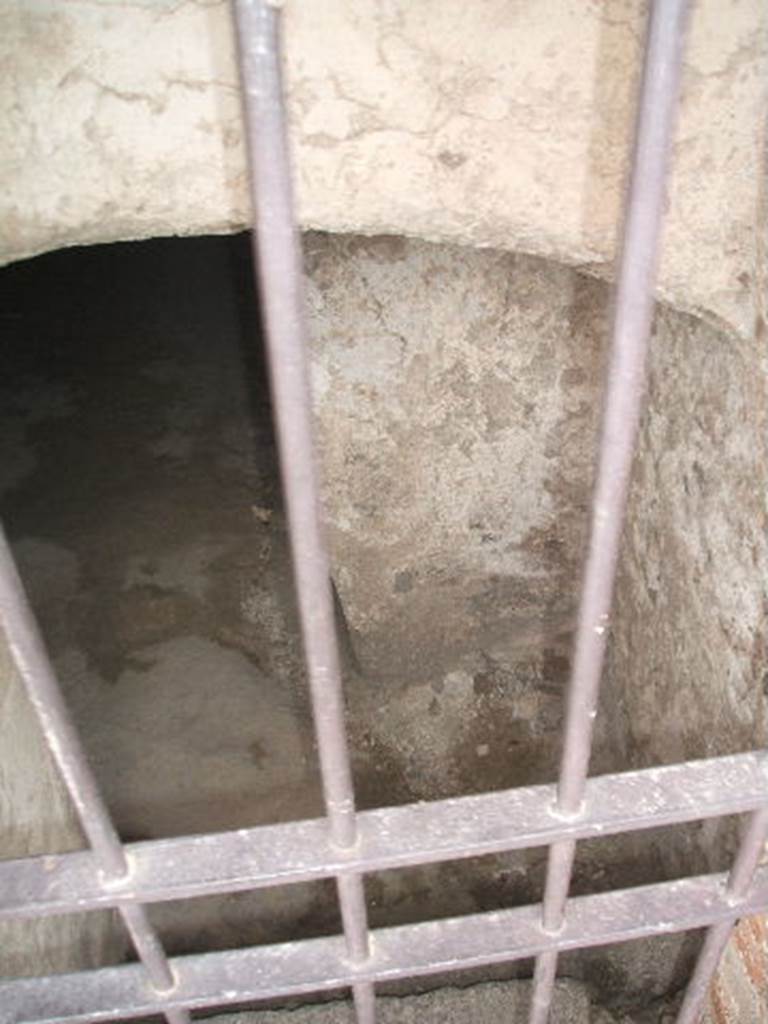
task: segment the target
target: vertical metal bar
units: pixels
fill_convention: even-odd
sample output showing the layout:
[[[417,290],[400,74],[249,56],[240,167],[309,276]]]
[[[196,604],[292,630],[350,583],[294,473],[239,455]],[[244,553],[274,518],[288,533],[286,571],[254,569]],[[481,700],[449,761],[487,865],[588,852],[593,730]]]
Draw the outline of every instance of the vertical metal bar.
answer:
[[[328,559],[320,522],[318,477],[314,458],[300,250],[293,215],[293,195],[280,62],[280,18],[275,6],[265,0],[234,0],[249,152],[251,195],[256,222],[253,240],[265,327],[280,460],[302,634],[317,738],[324,796],[332,842],[342,848],[354,847],[357,836],[352,778],[344,719],[344,707]],[[338,880],[337,886],[350,959],[358,961],[368,956],[368,930],[362,877],[355,875]],[[373,990],[368,983],[352,987],[360,1024],[373,1023]]]
[[[643,74],[636,125],[635,147],[627,205],[612,332],[612,343],[591,522],[590,542],[582,589],[558,789],[557,813],[568,816],[578,814],[584,797],[621,535],[625,516],[633,453],[641,409],[664,201],[688,4],[687,0],[654,0],[649,17]],[[562,927],[574,855],[574,843],[565,841],[551,847],[543,907],[543,928],[553,932]],[[530,1024],[543,1024],[548,1018],[555,973],[554,953],[537,961]]]
[[[677,1018],[677,1024],[699,1024],[708,990],[732,931],[738,919],[738,915],[712,926],[708,930]],[[768,807],[755,812],[751,815],[730,874],[726,888],[727,895],[735,901],[745,897],[758,865],[768,837]]]
[[[12,656],[52,754],[74,805],[87,838],[93,850],[104,883],[108,884],[126,876],[129,866],[120,840],[104,802],[62,695],[42,638],[30,608],[4,533],[0,527],[0,623],[6,634]],[[118,908],[153,987],[159,992],[171,990],[176,983],[159,939],[141,904]],[[165,1014],[169,1024],[189,1024],[190,1017],[185,1011],[173,1010]]]
[[[768,806],[754,812],[750,817],[741,842],[740,847],[730,873],[727,888],[727,892],[730,897],[736,900],[743,898],[751,882],[761,858],[768,835]]]

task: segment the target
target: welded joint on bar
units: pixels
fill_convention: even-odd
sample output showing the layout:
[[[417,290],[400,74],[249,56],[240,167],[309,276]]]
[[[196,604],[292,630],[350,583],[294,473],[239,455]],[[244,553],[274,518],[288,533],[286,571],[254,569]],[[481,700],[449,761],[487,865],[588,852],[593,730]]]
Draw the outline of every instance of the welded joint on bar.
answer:
[[[358,873],[359,869],[357,862],[366,855],[363,837],[358,832],[355,836],[354,843],[347,845],[342,845],[332,836],[328,836],[328,853],[342,860],[349,860],[350,867],[342,864],[338,864],[338,873],[344,875]]]
[[[353,958],[346,953],[339,956],[340,961],[353,972],[362,974],[365,980],[369,980],[370,970],[373,964],[378,965],[387,961],[388,957],[380,951],[377,947],[374,931],[369,930],[366,937],[367,945],[367,956],[359,958]]]
[[[128,850],[124,848],[126,866],[124,871],[120,873],[109,872],[100,867],[97,869],[96,874],[100,885],[105,892],[112,893],[117,893],[126,888],[132,883],[135,871],[135,864]]]
[[[327,810],[329,811],[327,837],[330,850],[338,856],[351,858],[360,856],[363,849],[361,832],[358,826],[357,816],[355,810],[354,801],[327,802]],[[339,835],[335,834],[338,830],[333,827],[331,815],[337,814],[343,820],[353,816],[349,825],[350,841],[343,841]]]
[[[560,802],[559,793],[555,798],[548,806],[548,811],[552,818],[568,823],[574,823],[587,817],[587,811],[588,807],[586,799],[582,799],[579,805],[572,811],[563,808]]]
[[[147,987],[149,991],[161,997],[170,996],[178,990],[180,982],[177,971],[174,966],[172,960],[169,960],[167,966],[172,979],[170,985],[159,985],[154,983],[147,977],[148,982]]]
[[[557,938],[563,935],[568,927],[568,923],[565,914],[562,918],[560,925],[556,927],[550,926],[546,924],[542,914],[541,920],[539,924],[539,930],[544,936],[552,938]]]

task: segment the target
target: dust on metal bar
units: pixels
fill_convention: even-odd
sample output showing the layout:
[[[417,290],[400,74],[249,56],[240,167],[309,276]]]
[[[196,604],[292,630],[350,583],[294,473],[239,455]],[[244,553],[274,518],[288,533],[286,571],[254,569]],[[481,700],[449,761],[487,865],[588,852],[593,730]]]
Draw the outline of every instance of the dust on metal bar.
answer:
[[[768,867],[760,867],[750,889],[737,906],[726,895],[724,874],[695,877],[611,893],[571,898],[565,927],[555,935],[542,930],[540,905],[376,930],[372,934],[372,956],[358,965],[351,962],[343,938],[332,937],[176,958],[171,962],[178,980],[177,989],[164,996],[148,991],[139,970],[129,965],[96,971],[49,977],[42,986],[37,978],[0,983],[0,1024],[54,1024],[89,1024],[156,1013],[175,1006],[189,1010],[241,1004],[257,1000],[338,989],[360,981],[379,982],[512,961],[554,950],[562,951],[694,929],[731,918],[736,910],[741,916],[768,910]]]
[[[583,798],[591,751],[594,718],[608,632],[615,574],[626,507],[631,467],[641,407],[667,176],[688,4],[687,0],[654,0],[650,11],[632,165],[612,331],[612,342],[591,521],[589,549],[583,582],[570,685],[557,805],[563,814],[577,814]],[[556,930],[562,923],[570,881],[574,852],[571,840],[550,850],[542,916],[547,926]],[[548,1017],[556,968],[550,956],[536,964],[530,1024],[545,1024]]]
[[[42,638],[30,608],[4,532],[0,526],[0,625],[6,633],[12,657],[52,755],[74,805],[86,836],[92,848],[91,869],[94,883],[105,888],[129,878],[129,864],[67,708]],[[143,907],[136,904],[118,908],[152,986],[158,991],[170,990],[175,982],[167,957]],[[167,1016],[168,1024],[189,1024],[188,1015],[183,1011],[171,1010]]]
[[[294,213],[284,97],[281,78],[279,12],[266,0],[234,0],[249,156],[251,197],[255,216],[254,257],[258,269],[284,496],[286,501],[293,568],[319,754],[323,789],[332,843],[346,849],[356,843],[355,809],[350,760],[344,722],[344,707],[328,558],[321,527],[318,478],[313,445],[302,270]],[[362,958],[368,954],[368,931],[362,878],[350,876],[336,884],[351,957]],[[373,1024],[373,994],[364,987],[354,991],[360,1024]]]
[[[697,1024],[701,1017],[708,989],[739,915],[735,916],[711,926],[708,930],[677,1018],[677,1024]],[[768,838],[768,806],[751,815],[726,886],[726,896],[735,901],[742,899],[749,887],[757,869]]]
[[[329,840],[326,819],[313,819],[226,832],[140,842],[125,847],[131,871],[122,883],[104,886],[98,877],[93,854],[86,851],[0,862],[0,917],[35,916],[89,910],[131,901],[147,903],[316,880],[348,873],[365,873],[546,845],[562,839],[582,839],[752,811],[768,806],[768,754],[760,751],[588,779],[584,814],[570,821],[554,813],[556,794],[554,785],[525,787],[458,798],[359,812],[357,845],[353,850],[340,851]]]

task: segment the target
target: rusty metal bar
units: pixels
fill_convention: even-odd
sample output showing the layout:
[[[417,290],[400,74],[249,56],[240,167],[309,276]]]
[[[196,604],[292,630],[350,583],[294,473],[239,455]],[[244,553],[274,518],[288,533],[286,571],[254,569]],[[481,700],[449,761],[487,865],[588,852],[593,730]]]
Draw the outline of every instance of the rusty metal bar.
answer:
[[[677,1018],[677,1024],[699,1024],[708,990],[732,931],[740,915],[735,916],[711,926],[708,930]],[[726,896],[735,902],[742,900],[753,879],[768,838],[768,806],[751,815],[736,858],[725,888]]]
[[[627,202],[612,333],[611,351],[591,520],[590,542],[582,589],[569,694],[558,793],[558,809],[566,817],[580,813],[587,778],[598,695],[610,618],[613,588],[645,381],[645,366],[654,302],[654,289],[688,4],[687,0],[653,0],[649,14],[643,74],[639,100],[633,161]],[[556,932],[563,924],[574,855],[572,840],[551,847],[543,905],[543,920],[546,928]],[[556,952],[537,960],[530,1023],[543,1024],[548,1020],[556,967]]]
[[[121,882],[104,887],[97,874],[93,854],[87,851],[0,862],[0,918],[41,916],[135,902],[148,903],[316,880],[351,873],[365,873],[546,845],[561,839],[584,839],[755,810],[768,805],[768,754],[761,751],[588,779],[583,816],[568,821],[554,813],[556,790],[554,786],[533,786],[452,799],[365,811],[358,813],[358,842],[352,850],[342,851],[330,842],[326,819],[314,819],[219,833],[140,842],[125,847],[131,873]]]
[[[64,701],[52,666],[18,574],[4,531],[0,527],[0,624],[7,637],[11,654],[53,757],[71,798],[92,851],[93,882],[105,889],[130,877],[129,864]],[[167,957],[143,907],[136,904],[119,908],[121,916],[152,985],[158,993],[173,989],[175,982]],[[189,1024],[189,1018],[185,1011],[171,1009],[166,1018],[169,1024]]]
[[[290,161],[280,61],[280,21],[278,9],[266,0],[234,0],[250,170],[251,197],[255,220],[253,240],[267,344],[284,497],[286,502],[294,575],[331,842],[343,850],[353,847],[357,840],[353,785],[344,718],[344,703],[328,560],[319,511],[319,485],[314,454],[301,256],[295,223]],[[336,883],[349,954],[356,962],[368,956],[368,928],[362,877],[347,876]],[[373,993],[367,984],[353,986],[359,1024],[374,1024]]]
[[[342,937],[332,937],[176,958],[171,962],[178,981],[177,989],[163,997],[148,990],[139,969],[130,965],[44,979],[22,979],[0,984],[0,1024],[93,1024],[166,1011],[170,1006],[188,1010],[236,1005],[258,1000],[341,988],[357,982],[379,982],[524,959],[551,950],[569,950],[687,930],[730,919],[736,910],[742,916],[768,910],[768,867],[760,867],[749,892],[737,906],[725,893],[725,875],[702,876],[611,893],[570,898],[568,919],[557,936],[542,930],[540,905],[377,930],[373,932],[372,955],[361,964],[352,964]]]

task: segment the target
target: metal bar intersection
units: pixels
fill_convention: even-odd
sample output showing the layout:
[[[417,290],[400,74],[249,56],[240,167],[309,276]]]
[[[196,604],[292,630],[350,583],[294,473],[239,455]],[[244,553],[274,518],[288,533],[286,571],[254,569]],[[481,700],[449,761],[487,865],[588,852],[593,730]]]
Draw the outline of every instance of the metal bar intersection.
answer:
[[[23,979],[0,984],[0,1023],[5,1024],[85,1024],[129,1018],[179,1007],[189,1010],[236,1005],[258,1000],[411,977],[521,959],[552,951],[562,951],[642,938],[730,920],[735,911],[740,916],[768,911],[768,867],[759,868],[748,896],[734,904],[727,896],[725,875],[705,876],[599,895],[569,898],[565,927],[555,936],[542,930],[540,905],[377,930],[373,932],[375,952],[362,963],[352,962],[342,936],[175,958],[171,962],[178,983],[174,991],[164,996],[148,988],[140,966],[130,965],[39,979]]]
[[[757,810],[768,805],[768,753],[757,752],[588,779],[582,814],[566,819],[556,812],[556,786],[541,785],[438,801],[363,811],[357,814],[358,843],[353,849],[343,850],[332,844],[325,819],[305,820],[218,833],[132,843],[124,847],[130,871],[122,882],[103,883],[94,854],[89,851],[34,857],[0,862],[0,918],[35,917],[77,911],[87,911],[129,902],[152,903],[316,880],[352,873],[360,874],[549,845],[556,841],[584,839]]]

